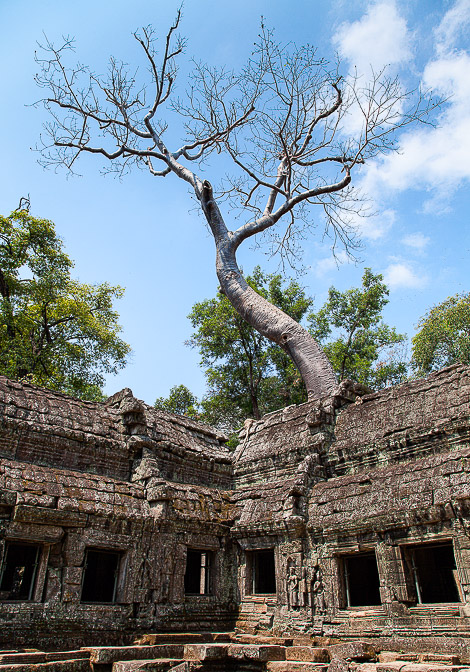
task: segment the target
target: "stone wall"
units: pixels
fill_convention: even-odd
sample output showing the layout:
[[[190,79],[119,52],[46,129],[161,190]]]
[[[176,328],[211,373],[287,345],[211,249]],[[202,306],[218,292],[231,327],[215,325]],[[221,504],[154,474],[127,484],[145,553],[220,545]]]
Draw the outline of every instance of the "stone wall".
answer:
[[[40,645],[55,648],[100,643],[127,643],[140,633],[173,630],[238,630],[345,639],[367,638],[387,648],[387,642],[408,650],[452,645],[470,654],[470,369],[455,365],[425,379],[370,395],[347,381],[329,398],[290,407],[245,424],[237,451],[229,453],[223,436],[206,425],[148,407],[125,389],[100,405],[0,379],[0,522],[2,575],[0,581],[1,642],[3,646]]]

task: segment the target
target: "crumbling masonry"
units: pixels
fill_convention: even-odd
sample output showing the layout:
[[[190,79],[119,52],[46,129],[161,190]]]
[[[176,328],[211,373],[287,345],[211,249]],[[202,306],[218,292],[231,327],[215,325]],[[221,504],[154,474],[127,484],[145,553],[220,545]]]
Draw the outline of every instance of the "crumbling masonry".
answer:
[[[54,392],[0,378],[1,533],[0,636],[3,648],[39,647],[46,651],[85,646],[131,644],[137,636],[161,632],[235,632],[299,638],[321,643],[364,640],[377,650],[450,651],[470,661],[470,368],[456,365],[415,382],[367,395],[350,383],[342,383],[332,397],[291,407],[246,423],[238,449],[231,454],[221,435],[206,425],[148,407],[125,389],[102,403],[82,402]]]

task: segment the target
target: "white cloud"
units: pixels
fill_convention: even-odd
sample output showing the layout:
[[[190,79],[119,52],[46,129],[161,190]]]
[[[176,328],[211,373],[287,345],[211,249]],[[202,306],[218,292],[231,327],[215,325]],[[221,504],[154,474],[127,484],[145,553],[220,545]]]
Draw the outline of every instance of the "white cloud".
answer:
[[[430,242],[430,238],[419,232],[414,234],[410,234],[403,237],[401,242],[406,246],[410,247],[420,252],[422,252]]]
[[[426,276],[419,274],[414,271],[409,263],[401,262],[394,262],[388,266],[384,273],[384,278],[387,285],[392,289],[412,288],[417,289],[422,288],[426,285],[428,280]]]
[[[401,137],[399,153],[390,154],[366,166],[361,186],[367,194],[401,191],[411,188],[427,189],[434,204],[439,202],[441,212],[452,193],[465,181],[470,180],[470,163],[468,159],[470,148],[470,80],[470,55],[464,52],[459,52],[430,62],[426,67],[423,78],[425,86],[432,88],[438,95],[450,97],[440,116],[438,127],[422,127],[408,132]]]
[[[454,114],[457,111],[461,111],[463,107],[467,108],[470,94],[470,83],[468,75],[468,70],[470,61],[468,52],[462,51],[447,55],[430,62],[426,67],[424,72],[423,79],[424,86],[432,89],[437,93],[444,97],[450,97],[450,112]]]
[[[342,24],[333,39],[342,57],[347,59],[353,67],[357,68],[358,73],[369,73],[371,66],[377,72],[387,65],[397,65],[411,59],[410,39],[405,19],[400,16],[394,0],[387,0],[370,6],[366,14],[356,22]]]
[[[323,278],[332,272],[336,271],[338,268],[338,266],[349,261],[349,257],[345,251],[338,251],[335,256],[331,255],[320,260],[310,267],[317,278]]]
[[[349,63],[349,83],[352,88],[347,112],[342,121],[341,133],[346,137],[351,136],[358,138],[364,130],[365,114],[369,107],[370,97],[370,87],[377,76],[385,69],[390,76],[400,64],[408,63],[412,58],[411,41],[405,19],[400,15],[395,0],[384,0],[369,4],[367,12],[357,21],[350,23],[343,23],[333,37],[333,41],[342,59]],[[399,94],[393,106],[393,114],[402,114],[402,101]],[[379,100],[384,91],[380,89],[379,81],[375,81],[376,90],[375,99]],[[348,87],[345,85],[345,100],[348,95]]]
[[[394,210],[386,209],[379,213],[364,217],[358,216],[354,219],[354,226],[356,229],[360,238],[366,238],[370,240],[377,240],[384,237],[389,232],[396,220],[396,213]]]
[[[438,116],[438,126],[412,126],[399,137],[399,152],[379,157],[365,166],[358,186],[371,198],[386,198],[392,194],[410,189],[421,189],[428,193],[427,201],[423,205],[424,212],[438,214],[448,211],[453,193],[470,179],[470,80],[470,52],[455,49],[458,37],[465,35],[465,29],[470,23],[470,0],[456,0],[434,31],[436,56],[425,66],[421,84],[446,100]],[[334,38],[341,54],[353,64],[366,71],[370,60],[376,69],[388,63],[397,65],[411,58],[410,39],[405,20],[400,15],[394,0],[386,0],[369,6],[367,13],[359,21],[342,25]],[[363,119],[354,105],[345,121],[345,131],[355,134],[359,132]],[[384,229],[377,224],[381,220],[374,218],[364,226],[360,225],[363,236],[375,239],[383,235]]]
[[[439,26],[435,29],[434,33],[436,38],[436,47],[437,53],[441,55],[453,49],[458,38],[470,24],[470,0],[457,0],[454,6],[446,12]]]

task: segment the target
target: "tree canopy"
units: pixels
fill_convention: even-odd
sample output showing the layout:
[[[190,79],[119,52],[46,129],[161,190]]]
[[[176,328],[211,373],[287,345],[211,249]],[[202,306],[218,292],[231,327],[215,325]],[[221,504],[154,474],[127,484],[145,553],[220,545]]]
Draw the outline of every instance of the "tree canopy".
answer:
[[[264,336],[285,350],[301,373],[309,396],[320,397],[331,394],[337,383],[333,369],[319,345],[299,323],[255,291],[244,278],[237,264],[237,249],[247,239],[271,233],[274,250],[289,255],[296,247],[303,229],[321,226],[332,239],[350,248],[354,238],[353,218],[363,206],[352,184],[362,164],[397,149],[397,133],[416,122],[428,122],[437,103],[420,90],[406,90],[399,81],[383,72],[372,72],[369,81],[341,72],[340,64],[321,58],[313,47],[278,43],[269,29],[263,24],[253,52],[240,72],[198,64],[190,78],[186,92],[174,90],[179,58],[186,44],[177,34],[181,18],[179,12],[158,54],[155,35],[150,27],[134,35],[148,62],[148,78],[141,81],[141,72],[112,57],[106,75],[98,75],[84,65],[68,66],[67,57],[73,43],[69,40],[59,48],[48,42],[39,59],[38,85],[47,91],[42,101],[51,116],[43,137],[43,160],[46,165],[62,165],[72,172],[80,156],[87,153],[103,158],[120,175],[134,166],[146,169],[155,177],[175,176],[188,184],[212,234],[216,248],[216,271],[222,291],[240,316]],[[206,178],[209,156],[212,171],[228,177],[218,189]],[[232,171],[216,162],[220,155],[231,162]],[[232,206],[227,221],[222,212],[227,198]],[[178,237],[175,221],[161,223],[174,229]],[[311,217],[315,209],[321,217]],[[235,217],[237,207],[241,223]]]
[[[418,375],[424,375],[440,368],[459,362],[470,365],[470,293],[466,292],[450,297],[430,309],[420,320],[417,326],[419,330],[412,340],[412,365]]]
[[[199,403],[196,396],[192,394],[190,390],[183,384],[182,384],[171,387],[168,398],[161,397],[157,398],[154,404],[155,408],[163,410],[167,412],[179,415],[184,415],[188,417],[199,418],[201,414],[199,408]]]
[[[328,300],[318,312],[309,315],[309,327],[313,336],[322,346],[340,380],[347,378],[363,384],[373,389],[378,389],[403,382],[407,374],[407,364],[403,351],[406,335],[397,333],[394,327],[389,326],[383,322],[382,312],[388,301],[389,291],[381,274],[373,274],[371,269],[365,269],[362,279],[362,286],[341,292],[332,286],[329,290]]]
[[[130,347],[119,337],[118,313],[113,309],[113,300],[123,295],[123,289],[106,284],[88,285],[71,278],[73,263],[66,253],[51,221],[33,217],[25,210],[17,210],[8,217],[0,216],[0,373],[14,379],[20,379],[86,399],[99,399],[103,397],[100,389],[104,382],[104,374],[115,373],[125,366]]]

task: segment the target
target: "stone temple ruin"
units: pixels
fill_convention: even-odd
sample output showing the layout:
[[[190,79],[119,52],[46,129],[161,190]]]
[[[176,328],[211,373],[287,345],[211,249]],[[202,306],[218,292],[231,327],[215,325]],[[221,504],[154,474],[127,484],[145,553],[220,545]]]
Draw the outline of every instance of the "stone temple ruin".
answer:
[[[342,383],[330,398],[290,407],[246,423],[238,449],[230,453],[221,434],[206,425],[148,407],[125,389],[102,403],[85,402],[0,377],[1,561],[0,592],[0,670],[61,672],[155,670],[244,670],[278,672],[389,672],[457,672],[470,660],[470,368],[454,365],[423,379],[371,394],[350,383]]]

